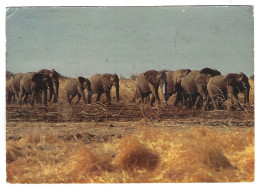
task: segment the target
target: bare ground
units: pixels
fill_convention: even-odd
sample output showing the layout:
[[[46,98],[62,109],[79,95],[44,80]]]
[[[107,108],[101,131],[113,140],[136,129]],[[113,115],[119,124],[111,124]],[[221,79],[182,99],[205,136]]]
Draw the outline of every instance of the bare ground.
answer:
[[[254,109],[249,107],[244,111],[230,111],[225,110],[211,111],[206,111],[183,108],[176,108],[171,105],[150,107],[149,105],[141,105],[134,103],[122,103],[109,105],[97,104],[86,105],[81,103],[77,105],[68,105],[61,103],[45,106],[38,104],[32,107],[29,105],[17,106],[19,105],[7,105],[7,112],[6,140],[18,140],[27,135],[40,134],[53,134],[66,141],[80,139],[86,143],[97,142],[105,142],[113,138],[120,138],[130,133],[136,132],[140,129],[147,127],[157,130],[162,130],[164,131],[188,128],[197,125],[208,127],[218,127],[231,129],[234,127],[246,128],[254,126]]]

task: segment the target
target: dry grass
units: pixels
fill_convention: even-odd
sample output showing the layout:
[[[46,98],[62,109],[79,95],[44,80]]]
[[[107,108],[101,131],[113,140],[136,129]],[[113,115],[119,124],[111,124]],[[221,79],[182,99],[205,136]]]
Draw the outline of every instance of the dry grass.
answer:
[[[173,182],[249,182],[254,180],[254,128],[233,128],[229,129],[194,126],[194,128],[185,129],[168,132],[158,131],[146,128],[120,139],[115,139],[105,143],[94,143],[87,145],[80,141],[76,142],[66,142],[53,136],[43,136],[29,137],[16,141],[7,141],[7,181],[11,183],[93,183],[133,183]]]
[[[159,129],[152,127],[153,123],[149,121],[144,117],[141,121],[133,123],[138,127],[142,128],[121,138],[114,138],[103,143],[93,142],[90,144],[85,144],[80,139],[74,140],[64,140],[56,135],[43,133],[33,134],[23,137],[19,140],[7,140],[7,182],[12,183],[132,183],[197,182],[250,182],[254,180],[254,127],[245,128],[235,127],[208,127],[197,125],[188,128],[180,127],[170,130]],[[120,99],[124,102],[131,102],[135,91],[135,83],[131,80],[120,80]],[[60,80],[60,87],[59,106],[66,101],[64,91],[66,80]],[[254,83],[250,79],[250,84],[252,88],[250,95],[250,105],[254,107]],[[115,102],[115,90],[113,87],[111,92],[112,102]],[[101,102],[105,102],[105,95],[102,95]],[[174,100],[171,96],[170,103]],[[95,102],[94,97],[91,102]],[[175,124],[173,119],[171,124]]]

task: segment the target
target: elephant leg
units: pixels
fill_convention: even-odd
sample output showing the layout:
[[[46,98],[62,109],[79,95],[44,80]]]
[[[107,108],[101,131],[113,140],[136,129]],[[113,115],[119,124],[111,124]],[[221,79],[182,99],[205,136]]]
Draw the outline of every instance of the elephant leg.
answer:
[[[176,97],[174,102],[174,106],[177,107],[179,103],[183,100],[182,97],[182,96],[181,92],[178,92],[177,90]]]
[[[238,107],[242,110],[244,110],[244,109],[238,100],[238,96],[235,94],[230,94],[231,103],[233,106],[235,111],[236,107]]]
[[[155,96],[153,94],[152,97],[150,100],[150,106],[154,106],[153,105],[155,101]]]
[[[99,102],[102,94],[97,94],[97,98],[96,101]]]
[[[156,100],[157,104],[160,104],[160,98],[159,100],[158,90],[155,91],[155,96],[154,96]]]
[[[88,93],[87,100],[88,104],[91,104],[91,97],[92,95]]]
[[[193,108],[197,109],[198,108],[198,104],[201,99],[201,96],[199,94],[196,98],[196,100],[194,104]]]
[[[190,95],[188,95],[184,97],[183,105],[189,108],[191,107],[191,103],[192,99]]]
[[[76,104],[78,104],[81,98],[81,94],[78,94],[78,98],[76,102]]]
[[[141,94],[141,104],[145,103],[144,102],[144,98],[145,98],[143,94]]]
[[[26,92],[24,96],[23,94],[22,101],[25,105],[26,104],[28,103],[28,94]]]
[[[211,99],[212,99],[213,106],[215,110],[218,110],[219,108],[218,103],[216,99],[216,97],[212,97]]]
[[[11,103],[14,104],[16,103],[16,99],[15,96],[12,96],[11,99]]]
[[[23,95],[24,97],[24,93],[23,89],[21,89],[19,94],[18,103],[20,105],[21,105],[22,99]]]
[[[70,94],[69,103],[71,104],[72,99],[77,95],[75,94],[71,95]]]
[[[67,95],[67,101],[70,105],[71,104],[70,97],[70,95],[69,94],[65,94]]]
[[[86,104],[86,100],[85,95],[83,90],[79,90],[81,91],[78,91],[78,101],[75,103],[78,103],[81,97],[82,97],[85,104]]]
[[[18,104],[19,104],[19,96],[18,92],[14,86],[12,86],[12,89],[14,93],[15,98]]]
[[[42,93],[42,104],[46,105],[47,103],[47,90],[43,90]]]
[[[208,108],[209,102],[209,98],[208,97],[205,99],[203,99],[203,103],[202,110],[207,110]]]
[[[106,91],[106,95],[108,103],[109,104],[111,104],[111,100],[110,91],[108,91],[107,93]]]
[[[30,102],[31,106],[33,106],[35,97],[35,91],[33,91],[31,95],[31,101]]]
[[[17,91],[15,91],[15,97],[18,103],[19,103],[19,95]]]

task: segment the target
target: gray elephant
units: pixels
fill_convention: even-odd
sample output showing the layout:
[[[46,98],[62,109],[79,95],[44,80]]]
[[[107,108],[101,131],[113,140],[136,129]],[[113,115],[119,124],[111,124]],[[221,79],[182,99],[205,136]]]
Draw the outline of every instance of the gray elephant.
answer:
[[[160,101],[158,93],[158,89],[160,84],[166,86],[162,83],[165,83],[166,77],[165,71],[160,71],[160,72],[153,70],[149,70],[145,72],[140,74],[136,79],[136,89],[135,96],[136,98],[141,97],[141,101],[142,103],[144,102],[144,98],[152,94],[152,96],[150,99],[150,104],[152,107],[155,101],[156,100],[159,105],[160,103]]]
[[[78,96],[78,100],[77,98],[76,104],[78,104],[81,98],[82,97],[85,104],[87,104],[86,97],[85,99],[84,89],[88,89],[87,90],[89,94],[91,91],[91,84],[89,80],[83,77],[77,77],[79,78],[75,78],[68,80],[66,85],[65,89],[67,100],[67,101],[70,105],[72,100],[77,94]],[[90,103],[90,101],[88,98],[88,103]]]
[[[199,71],[196,70],[192,71],[184,77],[183,78],[181,82],[182,95],[183,99],[183,104],[187,106],[187,101],[190,108],[191,107],[197,108],[199,101],[202,100],[202,104],[203,104],[202,108],[205,109],[208,103],[208,99],[207,84],[210,78],[221,74],[220,72],[214,69],[206,68],[203,69]]]
[[[177,93],[177,97],[175,103],[174,103],[176,106],[177,99],[180,98],[181,93],[181,89],[180,86],[182,78],[192,71],[189,69],[178,69],[180,70],[172,71],[166,71],[165,74],[165,82],[161,82],[160,85],[161,90],[164,97],[165,102],[167,103],[168,99],[174,94]]]
[[[50,76],[47,74],[42,73],[28,72],[30,73],[23,74],[23,75],[20,81],[20,87],[19,100],[19,104],[21,104],[24,95],[25,95],[24,99],[28,99],[27,98],[30,93],[31,97],[30,104],[32,105],[34,104],[35,96],[36,93],[40,93],[41,91],[42,97],[42,103],[46,105],[47,103],[47,89],[53,87],[52,84],[52,82]]]
[[[6,89],[6,100],[7,104],[15,103],[15,95],[12,89],[10,81],[8,84],[7,82]]]
[[[38,73],[42,73],[47,74],[49,75],[51,79],[53,84],[53,88],[50,88],[49,90],[49,94],[48,101],[51,101],[51,99],[53,103],[56,103],[58,101],[59,89],[59,74],[53,69],[51,70],[43,69],[39,71],[38,72]]]
[[[10,82],[11,88],[14,94],[15,94],[15,98],[18,104],[19,100],[20,85],[20,81],[24,74],[22,73],[18,73],[16,74],[11,78]]]
[[[118,74],[110,74],[106,73],[104,74],[97,74],[93,75],[90,79],[92,91],[92,93],[90,93],[88,98],[91,100],[91,98],[92,94],[97,94],[97,98],[96,101],[99,102],[100,100],[101,95],[104,93],[106,94],[106,99],[107,97],[108,104],[111,104],[111,97],[110,92],[113,85],[116,89],[116,98],[117,104],[119,101],[119,79],[117,75]]]
[[[242,110],[244,110],[244,107],[242,107],[238,100],[238,94],[243,92],[244,96],[244,105],[249,104],[249,97],[250,87],[247,76],[241,72],[240,74],[230,73],[225,76],[216,76],[210,79],[207,85],[208,92],[212,102],[215,109],[220,109],[221,104],[226,100],[229,99],[231,100],[232,108],[232,109],[236,109],[236,107],[238,107]]]

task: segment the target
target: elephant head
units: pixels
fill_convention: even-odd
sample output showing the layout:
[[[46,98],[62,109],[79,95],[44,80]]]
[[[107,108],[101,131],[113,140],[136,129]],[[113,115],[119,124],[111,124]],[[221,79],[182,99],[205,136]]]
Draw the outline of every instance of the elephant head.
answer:
[[[248,77],[244,74],[241,72],[242,73],[238,74],[237,80],[238,80],[240,90],[244,95],[244,105],[247,104],[249,104],[249,100],[250,86],[248,79]]]
[[[166,73],[165,71],[161,71],[159,72],[155,70],[149,70],[145,72],[144,75],[145,80],[149,85],[150,90],[153,95],[153,97],[154,98],[150,99],[150,105],[152,106],[154,102],[155,98],[158,104],[160,104],[160,100],[158,95],[158,91],[159,85],[163,86],[163,91],[165,91],[164,96],[166,96],[167,95],[166,90],[167,90],[166,85],[167,87],[166,77]]]
[[[209,74],[214,77],[214,76],[221,75],[221,74],[218,70],[209,68],[204,68],[198,72],[200,72],[200,74]]]
[[[117,74],[103,74],[101,79],[103,84],[104,91],[110,91],[110,90],[113,85],[116,89],[116,98],[118,103],[119,101],[119,79]]]
[[[49,75],[51,79],[53,84],[53,88],[49,91],[49,100],[50,102],[52,98],[52,94],[54,96],[53,101],[54,103],[57,102],[58,98],[59,90],[59,74],[53,69],[51,70],[43,69],[39,71],[38,72],[38,73],[42,73],[47,74]]]
[[[87,91],[91,91],[91,84],[89,80],[90,79],[87,79],[83,77],[79,77],[77,78],[79,83],[78,86],[79,84],[80,88],[84,90],[85,89],[87,89]]]
[[[241,72],[240,74],[236,74],[232,73],[227,74],[224,78],[224,82],[225,81],[227,85],[232,86],[233,89],[236,94],[240,93],[240,92],[244,94],[244,106],[246,103],[249,104],[249,99],[250,85],[247,76]]]
[[[52,97],[52,94],[54,94],[54,97],[53,102],[57,102],[59,93],[59,78],[58,80],[59,76],[58,74],[53,68],[50,72],[50,74],[49,74],[52,80],[53,86],[53,90],[54,91],[50,92],[50,96],[49,99],[53,98]]]
[[[44,73],[35,73],[32,78],[32,81],[35,82],[36,85],[34,86],[36,87],[35,90],[41,90],[49,88],[51,90],[53,90],[53,84],[49,75]]]
[[[148,70],[150,71],[146,71],[144,74],[146,81],[154,86],[158,88],[161,82],[165,82],[166,76],[165,77],[165,72],[163,71],[159,72],[154,70]]]

